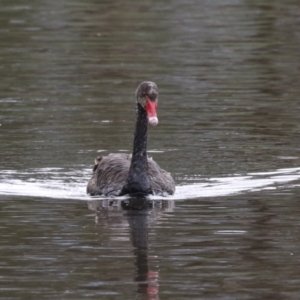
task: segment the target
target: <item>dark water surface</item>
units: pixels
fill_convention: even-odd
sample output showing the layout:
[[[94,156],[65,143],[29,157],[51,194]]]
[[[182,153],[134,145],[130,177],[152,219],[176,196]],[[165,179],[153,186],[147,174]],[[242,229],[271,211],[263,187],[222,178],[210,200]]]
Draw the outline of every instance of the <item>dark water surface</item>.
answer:
[[[3,1],[0,11],[0,255],[0,299],[287,299],[299,299],[300,289],[300,202],[299,116],[300,72],[300,1],[283,1],[145,1],[32,1]],[[128,200],[90,199],[85,193],[85,187],[90,176],[94,158],[100,154],[131,151],[135,116],[134,92],[138,84],[146,79],[156,82],[159,88],[159,126],[150,129],[148,146],[150,154],[161,166],[172,173],[177,183],[177,194],[166,200],[156,198],[137,205]]]

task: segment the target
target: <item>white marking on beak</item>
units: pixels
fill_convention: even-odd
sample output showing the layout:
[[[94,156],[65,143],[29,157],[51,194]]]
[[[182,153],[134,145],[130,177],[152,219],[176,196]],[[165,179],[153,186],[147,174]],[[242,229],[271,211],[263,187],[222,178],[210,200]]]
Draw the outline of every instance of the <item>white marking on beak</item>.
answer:
[[[151,125],[156,126],[158,123],[158,119],[155,115],[155,117],[149,117],[148,120]]]

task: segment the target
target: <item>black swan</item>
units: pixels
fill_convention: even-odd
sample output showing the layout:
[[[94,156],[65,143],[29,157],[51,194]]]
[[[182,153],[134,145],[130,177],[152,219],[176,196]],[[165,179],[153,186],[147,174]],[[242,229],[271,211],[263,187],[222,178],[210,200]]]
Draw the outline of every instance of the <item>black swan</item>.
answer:
[[[87,193],[91,195],[119,196],[126,195],[132,195],[145,196],[151,194],[165,196],[174,194],[175,190],[175,184],[171,174],[160,168],[158,164],[151,158],[147,156],[147,132],[148,122],[155,127],[158,123],[156,111],[158,99],[158,89],[155,83],[147,81],[141,83],[136,90],[136,111],[137,115],[135,128],[133,148],[133,154],[116,153],[112,153],[105,157],[100,157],[96,158],[92,177],[89,182],[87,188]]]

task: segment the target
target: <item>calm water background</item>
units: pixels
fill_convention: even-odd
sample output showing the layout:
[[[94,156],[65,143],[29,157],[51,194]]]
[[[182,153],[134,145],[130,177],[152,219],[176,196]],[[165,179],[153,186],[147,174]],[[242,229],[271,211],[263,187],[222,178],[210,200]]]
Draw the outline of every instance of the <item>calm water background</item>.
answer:
[[[299,299],[300,289],[300,221],[299,97],[300,91],[300,2],[295,0],[279,1],[232,0],[222,1],[126,1],[21,1],[2,1],[0,12],[0,219],[0,299]],[[156,81],[160,90],[159,126],[149,129],[149,152],[161,166],[173,174],[178,187],[178,195],[166,201],[158,200],[152,207],[133,211],[121,206],[121,201],[90,200],[85,194],[85,186],[90,176],[94,156],[111,152],[131,151],[135,113],[133,95],[138,84],[144,80]]]

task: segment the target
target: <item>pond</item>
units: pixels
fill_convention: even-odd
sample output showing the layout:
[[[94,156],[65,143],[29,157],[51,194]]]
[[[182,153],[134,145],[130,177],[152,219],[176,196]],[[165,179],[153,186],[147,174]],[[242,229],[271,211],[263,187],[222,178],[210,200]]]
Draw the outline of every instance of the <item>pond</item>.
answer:
[[[300,204],[299,113],[300,75],[298,62],[300,58],[299,14],[300,4],[292,0],[283,3],[271,1],[193,1],[103,1],[34,1],[6,1],[0,9],[0,92],[0,190],[1,240],[0,297],[6,299],[298,299],[300,290],[299,262],[300,258],[299,218]],[[108,199],[86,195],[86,185],[91,176],[95,157],[112,153],[131,153],[135,116],[134,92],[140,81],[155,81],[159,88],[158,126],[148,129],[148,154],[173,176],[176,182],[176,194],[170,197],[154,197],[140,202],[125,198]]]

